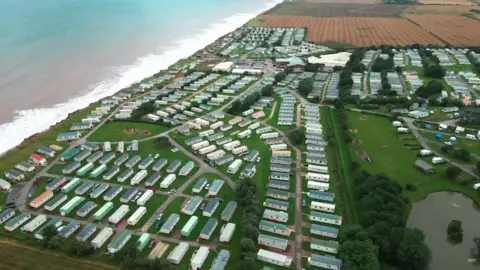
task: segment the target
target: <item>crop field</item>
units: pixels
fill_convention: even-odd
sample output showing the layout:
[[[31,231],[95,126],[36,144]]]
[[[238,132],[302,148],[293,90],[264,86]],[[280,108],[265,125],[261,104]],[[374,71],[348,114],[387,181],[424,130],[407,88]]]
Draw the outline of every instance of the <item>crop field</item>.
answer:
[[[457,15],[468,14],[472,12],[470,10],[473,8],[469,6],[461,6],[441,5],[417,5],[406,10],[406,12],[410,13],[421,14],[442,14]]]
[[[346,3],[351,4],[349,3],[360,4],[381,4],[385,2],[381,0],[304,0],[305,2],[312,3],[317,3],[315,4],[324,3]]]
[[[319,44],[350,44],[356,46],[368,46],[381,44],[396,45],[407,45],[415,43],[424,44],[431,44],[444,45],[441,41],[426,31],[414,24],[406,20],[394,18],[363,18],[359,17],[325,18],[318,18],[303,16],[269,16],[263,24],[263,26],[272,27],[307,27],[308,31],[307,40]]]
[[[323,3],[289,2],[282,3],[266,13],[268,15],[296,15],[301,16],[324,17],[396,17],[403,12],[410,6],[406,5],[392,5],[378,4],[364,3],[360,0],[352,3],[332,1]]]
[[[426,30],[448,43],[455,46],[459,46],[478,45],[480,42],[480,21],[479,21],[462,16],[448,15],[424,15],[412,14],[408,16],[408,18]]]
[[[456,5],[471,6],[475,6],[476,4],[472,2],[465,0],[420,0],[418,1],[422,4],[429,5]]]

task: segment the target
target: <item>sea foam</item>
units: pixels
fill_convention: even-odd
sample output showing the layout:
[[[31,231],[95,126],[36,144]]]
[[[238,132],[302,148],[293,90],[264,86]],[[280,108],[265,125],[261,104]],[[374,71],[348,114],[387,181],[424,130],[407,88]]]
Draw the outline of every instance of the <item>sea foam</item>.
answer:
[[[211,24],[207,29],[200,31],[196,34],[192,35],[188,38],[175,41],[171,47],[159,54],[150,54],[137,59],[133,64],[116,68],[115,75],[103,81],[98,85],[92,86],[92,90],[82,96],[73,98],[66,102],[57,104],[49,108],[39,108],[17,111],[15,111],[14,121],[0,125],[0,153],[4,153],[21,143],[25,139],[35,134],[46,130],[53,125],[65,119],[69,113],[85,108],[90,104],[108,96],[112,95],[122,89],[151,76],[161,70],[166,68],[181,59],[189,56],[213,42],[220,37],[227,34],[232,31],[241,26],[259,14],[273,7],[283,0],[276,0],[264,5],[260,10],[250,13],[238,14],[224,19],[220,22]]]

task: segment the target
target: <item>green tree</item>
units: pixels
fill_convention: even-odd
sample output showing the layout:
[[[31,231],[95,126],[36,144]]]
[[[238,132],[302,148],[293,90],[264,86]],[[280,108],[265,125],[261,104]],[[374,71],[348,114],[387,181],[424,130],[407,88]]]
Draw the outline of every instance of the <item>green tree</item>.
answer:
[[[79,241],[75,239],[76,240],[73,240],[70,246],[70,253],[73,255],[79,256],[83,256],[88,255],[94,252],[94,248],[90,242],[88,241]]]
[[[240,260],[237,266],[237,269],[240,270],[256,270],[259,268],[257,264],[255,259],[250,257],[247,257],[242,260]]]
[[[274,89],[272,85],[268,85],[264,86],[261,90],[261,93],[262,95],[267,97],[268,95],[268,97],[273,95]]]
[[[286,73],[283,71],[278,73],[274,76],[275,82],[278,82],[276,83],[283,81],[286,77]]]
[[[288,134],[290,141],[295,145],[300,145],[304,144],[306,138],[305,131],[302,129],[296,129]]]
[[[313,80],[309,78],[305,79],[304,79],[299,82],[299,86],[298,89],[301,94],[305,96],[307,96],[313,89]]]
[[[463,240],[463,233],[462,222],[458,220],[452,220],[449,224],[447,229],[447,233],[449,240],[455,243],[461,243]]]
[[[447,178],[451,180],[455,180],[460,174],[461,173],[461,169],[457,167],[453,166],[452,167],[448,167],[445,171],[445,174]]]
[[[256,249],[256,244],[252,239],[248,238],[242,238],[240,244],[240,250],[243,252],[256,252],[257,248]]]
[[[53,225],[47,225],[42,232],[43,239],[42,240],[42,245],[46,248],[48,248],[50,240],[54,238],[58,233],[57,232],[57,228]]]
[[[342,260],[344,265],[342,269],[349,270],[380,270],[380,265],[377,256],[377,252],[375,247],[370,241],[348,240],[343,243],[340,247],[339,252],[340,257]]]
[[[403,229],[403,234],[399,240],[395,258],[397,262],[396,266],[397,265],[401,267],[401,269],[418,270],[424,270],[428,269],[431,259],[431,252],[428,247],[424,242],[425,236],[421,230],[415,228],[413,229]]]
[[[154,142],[155,147],[161,149],[167,147],[169,147],[171,144],[168,138],[166,137],[159,137],[155,139]]]

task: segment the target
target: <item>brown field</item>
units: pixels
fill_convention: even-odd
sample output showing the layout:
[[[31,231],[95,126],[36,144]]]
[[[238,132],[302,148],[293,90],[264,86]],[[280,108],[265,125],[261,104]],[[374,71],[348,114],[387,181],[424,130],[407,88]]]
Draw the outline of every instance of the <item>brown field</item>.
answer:
[[[262,26],[273,27],[308,27],[307,40],[320,44],[342,44],[356,46],[368,46],[385,44],[394,45],[407,45],[416,43],[423,44],[433,44],[444,45],[441,41],[426,31],[407,20],[395,18],[374,18],[354,17],[332,18],[319,18],[303,16],[268,16],[265,20]]]
[[[480,45],[480,21],[462,16],[450,15],[426,15],[410,14],[408,18],[436,36],[446,42],[455,46]]]
[[[299,2],[286,2],[278,5],[264,14],[269,15],[290,15],[301,16],[324,17],[397,17],[411,6],[405,5],[367,4],[361,3],[365,0],[340,0],[340,2],[331,0],[324,0],[333,2],[329,3],[321,3]],[[309,0],[312,1],[325,1],[323,0]],[[352,1],[349,3],[345,2],[347,1]]]
[[[472,2],[470,2],[466,0],[419,0],[420,3],[428,5],[458,5],[471,6],[475,6],[476,4]]]
[[[418,14],[443,14],[458,15],[469,14],[472,7],[468,6],[461,6],[441,5],[418,5],[408,9],[406,12]]]

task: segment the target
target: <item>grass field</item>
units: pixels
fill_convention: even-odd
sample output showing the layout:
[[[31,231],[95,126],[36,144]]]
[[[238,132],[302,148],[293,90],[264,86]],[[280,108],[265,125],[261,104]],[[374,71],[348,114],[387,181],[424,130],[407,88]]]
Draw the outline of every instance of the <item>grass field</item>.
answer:
[[[451,135],[456,137],[457,138],[456,142],[454,146],[456,148],[463,148],[474,154],[480,155],[480,141],[478,140],[473,140],[457,137],[459,136]],[[435,137],[436,133],[434,132],[428,132],[424,131],[420,134],[424,137],[442,144],[449,139],[449,136],[443,135],[443,139],[439,140],[438,141]]]
[[[384,173],[405,187],[406,184],[412,184],[417,188],[412,191],[405,190],[405,194],[413,201],[417,201],[425,197],[431,192],[449,190],[463,193],[478,202],[480,201],[478,193],[467,185],[447,180],[444,175],[444,171],[449,165],[435,165],[435,173],[427,175],[421,172],[414,166],[414,162],[419,158],[416,155],[418,151],[413,151],[404,146],[397,136],[396,131],[387,119],[380,117],[368,115],[368,119],[363,120],[359,117],[363,116],[357,112],[349,112],[348,115],[350,129],[356,129],[357,133],[351,133],[354,140],[359,140],[359,143],[352,143],[350,147],[350,152],[352,159],[360,162],[362,168],[375,174],[380,173]],[[370,163],[366,161],[358,155],[360,150],[365,152],[363,154],[371,158],[372,162]]]
[[[169,127],[158,125],[152,123],[148,123],[128,122],[113,121],[112,123],[107,123],[102,126],[94,133],[87,140],[95,142],[114,141],[128,141],[141,139],[153,136],[164,132],[170,129]],[[127,132],[128,129],[135,129],[135,132]]]

